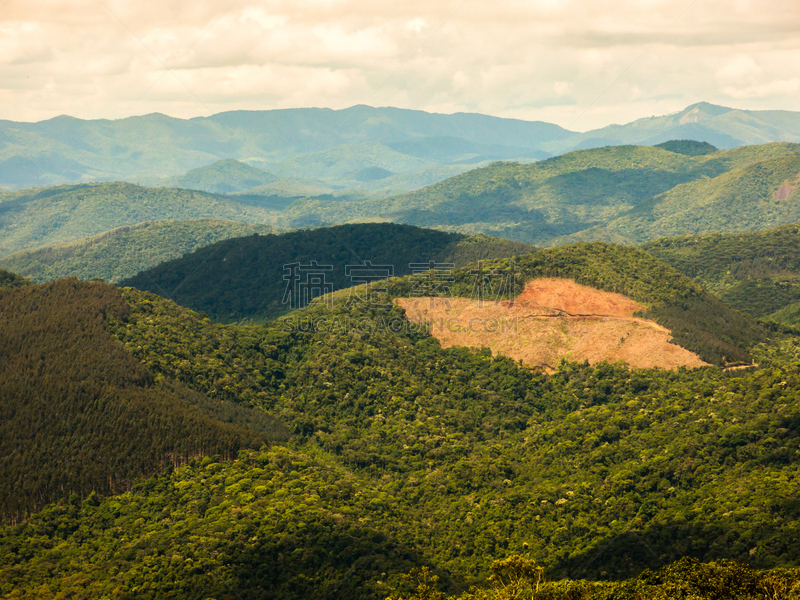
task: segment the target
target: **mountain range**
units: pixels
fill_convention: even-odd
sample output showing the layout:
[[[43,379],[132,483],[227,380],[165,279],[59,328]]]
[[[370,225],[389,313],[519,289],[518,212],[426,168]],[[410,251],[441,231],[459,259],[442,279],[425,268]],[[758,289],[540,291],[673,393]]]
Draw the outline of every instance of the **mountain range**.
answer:
[[[371,220],[383,220],[456,231],[488,234],[541,246],[597,240],[619,243],[640,243],[668,234],[753,230],[800,221],[797,206],[800,144],[774,143],[708,152],[709,146],[687,141],[679,145],[639,146],[616,146],[571,152],[531,164],[502,162],[479,168],[413,192],[387,198],[345,203],[322,198],[298,200],[281,212],[278,218],[285,226],[302,226]]]
[[[639,244],[668,235],[755,231],[800,221],[797,198],[800,191],[800,144],[773,143],[718,150],[707,143],[675,140],[654,146],[617,146],[575,151],[533,163],[499,162],[474,169],[413,192],[385,198],[364,199],[363,195],[275,196],[283,182],[265,183],[247,192],[224,194],[177,188],[153,188],[122,182],[82,184],[0,193],[0,256],[89,238],[118,227],[137,225],[148,221],[214,218],[262,225],[285,230],[347,223],[388,221],[467,234],[484,234],[540,246],[596,240],[624,244]],[[231,159],[194,172],[191,178],[198,186],[216,190],[225,179],[230,190],[240,183],[268,181],[266,173]],[[291,185],[306,186],[310,183],[296,180]],[[27,259],[17,265],[26,269]]]
[[[700,102],[674,114],[643,119],[581,133],[550,124],[464,113],[447,115],[393,108],[377,108],[361,105],[342,110],[312,108],[259,111],[237,111],[190,119],[176,119],[159,113],[116,120],[82,120],[64,116],[34,123],[0,121],[0,188],[11,189],[81,182],[118,180],[151,185],[171,185],[185,175],[184,183],[208,191],[224,191],[231,183],[199,180],[187,172],[232,158],[269,173],[252,179],[303,180],[330,191],[359,189],[374,196],[413,190],[480,165],[499,160],[535,161],[574,150],[614,145],[653,145],[673,139],[687,139],[710,143],[723,149],[752,144],[800,141],[800,113],[785,111],[746,111]]]

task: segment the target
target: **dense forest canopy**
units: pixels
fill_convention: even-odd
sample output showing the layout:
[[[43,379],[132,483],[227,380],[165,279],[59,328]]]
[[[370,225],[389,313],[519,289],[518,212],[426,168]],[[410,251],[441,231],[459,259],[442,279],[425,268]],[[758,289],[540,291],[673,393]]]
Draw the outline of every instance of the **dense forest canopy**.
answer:
[[[684,236],[636,247],[596,242],[540,249],[518,242],[454,231],[503,231],[530,242],[601,231],[627,244],[685,224],[673,203],[702,208],[694,231],[782,222],[794,214],[799,146],[781,143],[723,151],[684,139],[646,148],[627,146],[572,153],[532,165],[497,163],[409,195],[383,201],[310,200],[270,209],[255,199],[100,183],[2,195],[0,220],[16,231],[5,248],[88,231],[106,202],[126,215],[135,190],[138,215],[157,208],[184,217],[201,206],[265,223],[279,214],[293,224],[396,215],[410,222],[432,223],[451,232],[387,223],[351,224],[275,235],[261,230],[198,248],[207,241],[239,233],[246,225],[151,224],[119,231],[110,237],[25,255],[39,267],[79,269],[79,255],[106,254],[119,265],[159,259],[172,250],[154,240],[171,226],[193,252],[140,273],[118,287],[70,278],[39,285],[0,269],[0,518],[0,596],[12,598],[348,598],[409,600],[714,598],[789,599],[800,591],[800,506],[796,495],[800,457],[800,347],[793,328],[752,317],[797,322],[797,227],[748,234]],[[486,348],[442,347],[426,326],[410,322],[392,299],[432,293],[513,301],[531,279],[562,278],[631,298],[646,308],[637,314],[670,329],[674,341],[714,365],[695,369],[632,369],[623,363],[560,362],[550,375]],[[315,289],[294,302],[295,268],[310,267]],[[56,224],[45,231],[24,207],[38,207]],[[136,257],[117,261],[126,238]],[[373,169],[362,177],[391,177]]]
[[[235,404],[222,405],[197,392],[154,374],[123,349],[107,330],[106,318],[125,319],[131,310],[116,288],[100,283],[84,283],[73,279],[0,291],[0,396],[4,417],[0,422],[0,513],[3,519],[19,519],[45,504],[75,494],[83,498],[93,491],[105,495],[126,489],[134,479],[203,454],[235,455],[240,448],[258,446],[273,439],[285,439],[285,430],[278,420],[261,412],[250,411]]]
[[[800,231],[796,223],[769,230],[729,234],[686,235],[656,240],[642,246],[644,250],[666,262],[712,291],[732,307],[761,318],[769,318],[794,326],[798,325],[797,308],[800,298]]]
[[[763,354],[762,368],[740,373],[708,368],[693,371],[629,370],[624,365],[564,363],[549,377],[502,357],[463,348],[443,349],[423,331],[338,330],[286,327],[292,316],[258,326],[222,325],[152,294],[126,288],[97,331],[109,331],[122,343],[111,354],[157,387],[159,381],[229,406],[250,406],[281,418],[294,435],[291,446],[240,451],[236,461],[200,457],[178,469],[144,480],[122,495],[107,497],[75,494],[18,525],[0,530],[0,590],[54,595],[154,597],[170,594],[257,597],[269,588],[276,598],[305,598],[313,590],[344,597],[382,598],[409,583],[401,576],[412,568],[431,567],[441,578],[441,588],[454,593],[487,580],[492,562],[522,553],[544,567],[549,579],[627,578],[688,556],[701,560],[736,559],[757,568],[796,567],[799,513],[795,495],[800,442],[799,364]],[[337,303],[308,307],[301,315],[358,319],[403,318],[399,309]],[[107,285],[69,282],[27,287],[30,294],[50,294],[60,284],[115,295]],[[91,383],[110,371],[104,367],[99,374],[80,377]],[[42,569],[47,569],[47,589],[40,587]],[[35,368],[20,361],[19,370]]]

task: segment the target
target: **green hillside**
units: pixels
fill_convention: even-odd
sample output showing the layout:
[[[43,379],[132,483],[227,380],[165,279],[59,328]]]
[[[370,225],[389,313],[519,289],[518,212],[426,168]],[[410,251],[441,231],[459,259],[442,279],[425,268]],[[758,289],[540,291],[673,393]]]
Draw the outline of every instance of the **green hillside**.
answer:
[[[347,144],[306,154],[301,157],[272,166],[278,176],[301,176],[335,184],[339,187],[356,187],[366,181],[364,170],[378,168],[386,172],[381,174],[387,176],[397,173],[418,171],[435,164],[428,161],[393,150],[384,144],[376,143],[363,143],[359,144]]]
[[[192,189],[217,194],[227,194],[244,191],[256,187],[270,184],[278,180],[276,176],[266,171],[233,159],[223,159],[212,164],[190,170],[182,175],[159,182],[163,187]]]
[[[106,318],[125,319],[131,311],[116,288],[100,283],[86,283],[70,279],[43,285],[30,285],[0,292],[0,403],[4,417],[0,423],[0,516],[16,521],[47,503],[74,495],[85,498],[93,491],[105,495],[127,489],[134,479],[184,462],[199,454],[235,456],[240,448],[259,447],[267,440],[286,437],[278,420],[231,403],[222,404],[184,386],[155,376],[121,347],[108,331]],[[231,334],[239,339],[247,334],[243,329]]]
[[[699,282],[736,309],[747,312],[757,317],[770,318],[792,325],[800,324],[796,317],[796,308],[792,308],[800,299],[800,230],[796,224],[763,231],[722,234],[707,234],[660,239],[643,245],[643,249]]]
[[[389,190],[415,187],[467,168],[467,164],[431,166],[405,172],[392,171],[377,152],[369,166],[359,167],[345,156],[328,166],[339,171],[337,177],[350,176],[361,187],[348,190],[309,179],[298,162],[296,175],[235,194],[219,195],[181,189],[149,188],[123,183],[87,184],[0,194],[0,255],[82,239],[111,229],[156,220],[188,220],[212,218],[270,225],[285,228],[317,227],[348,222],[395,222],[461,233],[480,233],[542,246],[596,239],[621,243],[638,243],[672,232],[679,233],[762,228],[800,220],[793,208],[797,187],[799,144],[777,143],[704,153],[708,147],[689,142],[677,142],[673,152],[664,147],[619,146],[573,152],[533,164],[495,163],[463,173],[417,191],[388,198],[378,198]],[[334,160],[321,150],[319,166]],[[370,155],[369,146],[359,147],[362,156]],[[252,169],[229,161],[239,169]]]
[[[166,261],[178,258],[198,248],[229,238],[251,235],[255,233],[264,234],[278,230],[270,226],[209,219],[192,221],[164,221],[148,222],[137,225],[121,227],[92,237],[34,250],[24,251],[0,258],[0,267],[25,276],[39,283],[67,277],[76,277],[83,280],[103,279],[113,284]]]
[[[387,223],[349,225],[272,235],[253,236],[225,241],[202,248],[179,259],[162,264],[120,283],[169,297],[180,304],[206,313],[215,320],[230,321],[275,317],[307,303],[307,299],[296,303],[284,297],[291,280],[284,278],[296,276],[289,266],[288,275],[285,266],[297,263],[297,275],[303,280],[292,290],[317,296],[323,292],[347,288],[362,282],[356,275],[348,274],[347,267],[362,265],[368,260],[376,268],[371,272],[383,278],[390,274],[397,276],[411,273],[410,264],[433,261],[461,266],[488,258],[505,257],[528,252],[533,248],[525,244],[483,236],[468,236]],[[331,287],[305,285],[306,280],[299,268],[311,265],[313,260],[318,264],[317,274]],[[389,265],[392,271],[379,267]]]
[[[211,218],[254,223],[272,223],[275,212],[250,200],[208,194],[204,192],[161,188],[148,188],[126,183],[102,183],[74,185],[0,194],[0,257],[22,250],[53,245],[89,237],[118,227],[160,220],[187,220]]]
[[[789,155],[738,168],[719,176],[680,185],[637,206],[628,213],[605,225],[582,232],[573,237],[581,239],[625,240],[630,243],[642,243],[659,237],[710,232],[733,232],[752,231],[800,221],[800,155]]]
[[[386,220],[448,230],[478,232],[540,245],[549,245],[573,235],[578,239],[632,242],[627,231],[598,232],[600,228],[623,219],[653,202],[652,198],[686,188],[677,186],[693,182],[700,187],[725,172],[781,157],[789,164],[800,151],[800,144],[768,144],[714,152],[692,156],[658,147],[620,146],[573,152],[533,164],[497,163],[456,176],[418,191],[386,199],[344,204],[311,199],[297,202],[281,214],[282,222],[293,226],[380,218]],[[713,228],[716,223],[711,216],[696,223],[697,227]],[[757,220],[755,210],[750,218]]]
[[[734,559],[756,568],[797,567],[800,512],[795,490],[800,440],[800,366],[775,361],[753,372],[630,370],[621,365],[563,364],[549,377],[505,358],[462,348],[442,349],[430,335],[410,329],[291,327],[292,319],[320,324],[319,317],[378,322],[404,318],[398,308],[380,309],[342,303],[320,305],[257,328],[219,325],[154,295],[125,288],[129,312],[109,314],[106,323],[122,345],[155,380],[173,381],[218,402],[233,399],[279,415],[295,434],[291,445],[238,452],[237,460],[208,456],[142,481],[118,496],[69,497],[15,526],[0,528],[0,595],[18,597],[263,598],[335,597],[376,599],[409,594],[416,584],[401,577],[413,567],[433,569],[444,592],[459,593],[472,584],[485,584],[492,562],[522,554],[543,566],[547,579],[625,579],[689,556],[701,561]],[[684,562],[625,584],[560,582],[543,598],[575,598],[573,587],[609,592],[596,598],[632,599],[658,586],[681,582],[702,598],[725,598],[697,588],[699,575],[726,581],[741,569]],[[643,277],[640,298],[667,298],[684,287],[678,275],[663,285],[657,272]],[[607,285],[631,285],[625,273]],[[780,571],[757,575],[759,581],[780,576]],[[590,260],[580,270],[592,276]]]
[[[15,273],[6,270],[0,269],[0,290],[7,290],[12,289],[26,285],[30,285],[30,281]]]
[[[690,156],[696,156],[710,154],[719,150],[707,142],[699,142],[692,140],[671,140],[655,146],[673,152]]]

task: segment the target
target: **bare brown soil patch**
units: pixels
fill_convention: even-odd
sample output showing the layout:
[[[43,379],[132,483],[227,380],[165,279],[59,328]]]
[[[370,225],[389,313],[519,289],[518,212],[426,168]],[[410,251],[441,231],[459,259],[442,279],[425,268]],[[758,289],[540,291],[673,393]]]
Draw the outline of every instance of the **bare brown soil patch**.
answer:
[[[795,187],[787,183],[785,183],[774,192],[774,199],[777,201],[782,201],[788,199],[792,194],[795,190]]]
[[[523,307],[549,309],[565,315],[579,316],[583,315],[633,317],[635,312],[646,310],[645,306],[632,300],[624,295],[602,291],[579,284],[572,280],[556,278],[542,278],[529,282],[522,293],[514,300],[514,306]]]
[[[483,302],[460,298],[405,298],[394,301],[406,310],[407,318],[414,322],[427,322],[443,346],[487,347],[529,365],[553,371],[562,358],[593,363],[623,361],[636,368],[660,367],[675,370],[678,366],[696,367],[708,365],[695,354],[670,342],[670,331],[652,321],[634,317],[634,313],[646,307],[622,295],[602,291],[578,284],[572,280],[548,278],[531,281],[514,302]]]

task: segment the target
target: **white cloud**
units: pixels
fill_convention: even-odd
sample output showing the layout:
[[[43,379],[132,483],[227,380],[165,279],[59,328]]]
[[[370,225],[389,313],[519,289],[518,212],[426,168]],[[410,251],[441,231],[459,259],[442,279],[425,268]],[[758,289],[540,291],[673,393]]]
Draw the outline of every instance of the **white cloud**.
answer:
[[[723,83],[738,83],[751,80],[757,77],[761,74],[762,70],[757,64],[752,56],[740,54],[734,57],[723,66],[717,73],[718,79]]]
[[[768,82],[756,85],[741,87],[730,86],[723,88],[724,92],[733,98],[740,99],[765,98],[773,96],[786,96],[792,94],[796,94],[800,88],[800,79],[796,78]]]
[[[749,0],[600,0],[590,3],[573,0],[499,0],[489,3],[446,1],[367,2],[363,0],[189,0],[153,1],[11,0],[0,11],[0,119],[37,120],[64,113],[86,118],[109,118],[158,111],[184,118],[223,110],[310,106],[341,108],[363,102],[429,110],[482,112],[504,116],[553,121],[579,130],[677,110],[699,99],[741,107],[800,109],[797,66],[800,62],[800,13],[787,3],[759,3]],[[164,73],[164,65],[174,65],[175,76]]]
[[[428,27],[428,24],[426,20],[421,18],[415,18],[406,22],[406,28],[417,33],[421,33],[424,29]]]

